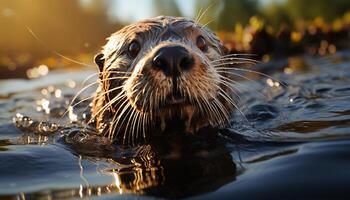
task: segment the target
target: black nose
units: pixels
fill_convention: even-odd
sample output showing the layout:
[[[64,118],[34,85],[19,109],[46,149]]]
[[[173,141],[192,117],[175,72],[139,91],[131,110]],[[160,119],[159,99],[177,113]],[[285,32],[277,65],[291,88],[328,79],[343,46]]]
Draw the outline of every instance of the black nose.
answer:
[[[163,47],[158,50],[155,54],[155,55],[153,59],[153,66],[163,71],[166,76],[178,76],[181,72],[189,70],[193,65],[194,64],[194,60],[193,58],[185,48],[180,46],[166,46],[168,47]]]

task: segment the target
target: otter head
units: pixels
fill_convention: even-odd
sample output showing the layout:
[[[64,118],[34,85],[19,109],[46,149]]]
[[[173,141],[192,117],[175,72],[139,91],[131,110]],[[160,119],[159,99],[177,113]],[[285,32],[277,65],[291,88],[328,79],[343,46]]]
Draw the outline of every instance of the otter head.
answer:
[[[225,49],[213,32],[191,20],[185,18],[160,16],[155,18],[139,22],[125,27],[108,38],[108,42],[104,47],[102,53],[96,56],[95,60],[100,69],[100,85],[94,103],[93,114],[96,118],[98,129],[114,138],[119,132],[124,139],[129,138],[133,139],[142,135],[146,137],[148,129],[157,128],[157,130],[164,130],[168,127],[175,124],[182,124],[186,131],[193,133],[200,128],[207,126],[221,126],[228,123],[231,112],[235,106],[233,100],[228,91],[227,78],[222,70],[217,70],[216,66],[224,54]]]

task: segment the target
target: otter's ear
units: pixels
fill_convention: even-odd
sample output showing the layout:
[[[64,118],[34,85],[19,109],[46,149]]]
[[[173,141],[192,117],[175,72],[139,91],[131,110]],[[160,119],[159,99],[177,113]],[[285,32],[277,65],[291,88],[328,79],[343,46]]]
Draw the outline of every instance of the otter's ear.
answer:
[[[94,58],[95,63],[98,65],[100,72],[104,71],[103,70],[105,59],[103,58],[104,56],[104,54],[100,53],[101,54],[97,54]]]

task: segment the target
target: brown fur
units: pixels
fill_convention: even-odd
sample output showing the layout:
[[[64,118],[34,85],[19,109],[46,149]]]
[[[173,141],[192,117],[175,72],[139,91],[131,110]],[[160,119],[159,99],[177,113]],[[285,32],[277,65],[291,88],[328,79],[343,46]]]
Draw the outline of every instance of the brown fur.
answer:
[[[110,36],[101,54],[96,57],[96,62],[100,68],[100,84],[93,102],[92,112],[96,122],[96,126],[99,131],[111,138],[126,140],[133,140],[142,136],[146,137],[151,127],[164,130],[168,125],[170,119],[177,118],[185,121],[186,131],[194,133],[197,129],[208,125],[217,126],[228,124],[230,112],[234,109],[231,97],[227,95],[229,90],[228,86],[222,83],[222,76],[226,75],[219,72],[211,65],[212,61],[220,59],[224,54],[225,49],[216,36],[208,29],[188,19],[176,17],[161,16],[127,26]],[[150,61],[159,48],[172,45],[182,46],[194,56],[194,68],[178,77],[178,89],[188,102],[184,106],[172,107],[165,106],[165,98],[172,90],[172,79],[166,76],[160,71],[154,70]],[[136,58],[130,58],[127,53],[128,45],[136,39],[141,45],[141,49]],[[209,47],[205,52],[196,47],[196,38],[200,35],[204,37]],[[224,92],[228,97],[219,94]],[[106,93],[109,89],[114,91]]]

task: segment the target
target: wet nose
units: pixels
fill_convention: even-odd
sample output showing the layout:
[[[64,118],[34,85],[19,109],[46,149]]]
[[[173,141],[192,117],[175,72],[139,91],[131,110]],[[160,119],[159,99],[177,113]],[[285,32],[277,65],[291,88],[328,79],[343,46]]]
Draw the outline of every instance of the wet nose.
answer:
[[[153,67],[162,70],[165,75],[168,76],[179,76],[181,72],[190,70],[192,67],[194,63],[194,59],[193,58],[185,48],[180,46],[166,46],[168,47],[163,47],[158,50],[155,54],[155,55],[152,61],[153,63]]]

